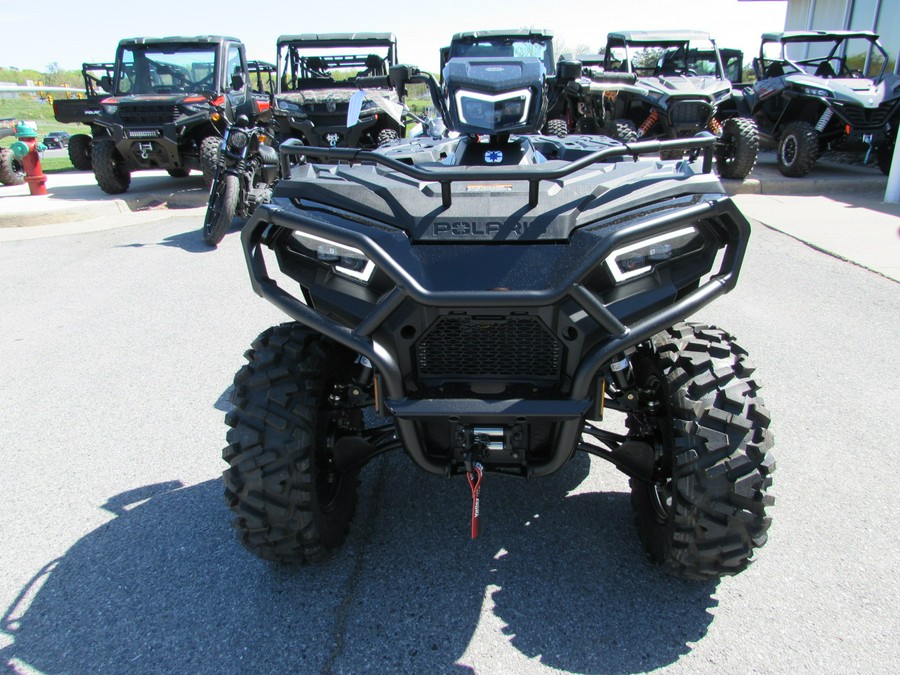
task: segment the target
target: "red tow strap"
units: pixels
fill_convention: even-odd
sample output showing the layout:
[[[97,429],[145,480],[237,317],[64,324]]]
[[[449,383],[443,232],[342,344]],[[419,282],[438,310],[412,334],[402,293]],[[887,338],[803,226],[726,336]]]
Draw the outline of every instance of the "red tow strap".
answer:
[[[472,492],[471,538],[474,539],[478,537],[480,532],[480,490],[483,474],[483,466],[479,463],[475,463],[473,466],[474,471],[465,473]]]

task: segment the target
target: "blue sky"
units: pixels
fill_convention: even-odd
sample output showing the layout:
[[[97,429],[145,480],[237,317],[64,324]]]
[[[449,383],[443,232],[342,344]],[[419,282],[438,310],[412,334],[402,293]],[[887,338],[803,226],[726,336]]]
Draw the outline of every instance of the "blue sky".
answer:
[[[728,0],[564,0],[554,3],[547,0],[453,0],[442,2],[396,2],[385,0],[334,0],[327,2],[258,3],[229,0],[205,3],[170,0],[92,0],[86,6],[58,0],[41,2],[37,13],[27,2],[0,0],[0,65],[45,71],[48,63],[57,62],[63,69],[78,69],[83,61],[112,61],[118,40],[124,37],[211,34],[233,35],[246,42],[249,58],[274,61],[276,38],[282,34],[321,32],[383,31],[397,34],[400,60],[434,72],[438,66],[438,50],[456,31],[530,27],[551,29],[570,51],[583,44],[595,50],[604,43],[606,33],[613,30],[690,28],[709,31],[721,46],[743,48],[747,60],[758,50],[760,33],[783,29],[787,0],[744,1]]]

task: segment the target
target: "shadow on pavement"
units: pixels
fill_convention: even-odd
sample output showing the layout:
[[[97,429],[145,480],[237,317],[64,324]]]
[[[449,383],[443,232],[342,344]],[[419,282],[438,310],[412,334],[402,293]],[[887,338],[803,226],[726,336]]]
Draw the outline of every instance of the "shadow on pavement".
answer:
[[[472,670],[459,662],[467,650],[492,644],[478,639],[479,629],[503,634],[520,653],[559,669],[582,672],[622,672],[650,670],[673,663],[705,635],[712,618],[715,584],[689,584],[662,577],[648,566],[639,550],[625,493],[566,494],[585,477],[590,462],[579,456],[557,475],[530,482],[487,475],[484,488],[485,532],[477,541],[468,540],[468,487],[463,480],[426,475],[401,456],[379,458],[364,469],[358,514],[345,547],[327,564],[283,568],[258,561],[234,540],[218,479],[184,488],[177,482],[152,485],[111,498],[104,507],[117,517],[79,540],[63,557],[45,566],[4,615],[0,628],[13,642],[0,651],[0,663],[20,662],[44,672],[451,672]]]

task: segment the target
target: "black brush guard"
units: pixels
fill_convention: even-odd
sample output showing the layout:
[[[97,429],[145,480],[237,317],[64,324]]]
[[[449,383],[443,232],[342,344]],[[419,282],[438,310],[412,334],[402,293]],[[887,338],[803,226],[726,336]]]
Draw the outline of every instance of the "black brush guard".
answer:
[[[599,370],[617,355],[691,315],[735,287],[751,226],[729,198],[709,200],[625,226],[611,233],[602,252],[573,269],[558,287],[539,291],[489,291],[435,292],[423,287],[388,252],[397,241],[387,230],[358,224],[338,226],[321,219],[267,205],[258,208],[242,232],[242,243],[254,291],[275,305],[293,319],[368,358],[379,375],[384,406],[392,413],[399,439],[411,458],[421,467],[435,474],[445,474],[449,467],[433,461],[427,456],[415,422],[432,419],[477,419],[479,423],[509,423],[531,418],[551,418],[558,423],[553,456],[545,463],[528,465],[528,476],[549,475],[563,466],[575,451],[587,413],[592,405],[591,393]],[[611,336],[585,354],[574,376],[567,400],[408,399],[395,356],[371,337],[408,298],[429,307],[547,307],[570,297]],[[624,324],[581,282],[617,248],[681,225],[693,224],[702,219],[716,219],[724,250],[720,266],[704,284],[672,304],[629,325]],[[323,315],[283,289],[268,275],[262,249],[277,228],[298,230],[360,250],[387,276],[395,286],[380,297],[371,313],[353,329]],[[527,180],[535,194],[539,181],[560,178],[592,164],[614,157],[656,154],[663,150],[703,150],[705,171],[709,172],[714,136],[705,134],[691,139],[642,142],[604,149],[557,169],[549,170],[534,166],[495,170],[421,169],[369,151],[346,149],[326,149],[287,144],[281,146],[284,175],[290,175],[289,156],[304,155],[326,159],[378,163],[419,180],[441,183],[446,204],[452,182],[478,180]],[[404,232],[398,235],[409,245]]]

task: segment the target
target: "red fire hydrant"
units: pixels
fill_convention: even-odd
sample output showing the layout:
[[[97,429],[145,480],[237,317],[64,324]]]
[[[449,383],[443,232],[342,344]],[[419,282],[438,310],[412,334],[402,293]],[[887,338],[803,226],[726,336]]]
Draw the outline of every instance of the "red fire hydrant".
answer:
[[[46,186],[46,176],[42,170],[39,153],[45,151],[47,146],[37,141],[37,131],[25,121],[16,126],[16,136],[18,140],[9,147],[15,156],[21,160],[26,174],[25,179],[28,183],[31,195],[44,195],[48,194]]]

